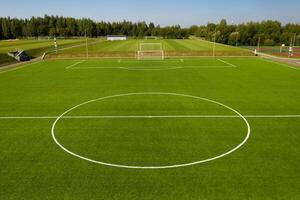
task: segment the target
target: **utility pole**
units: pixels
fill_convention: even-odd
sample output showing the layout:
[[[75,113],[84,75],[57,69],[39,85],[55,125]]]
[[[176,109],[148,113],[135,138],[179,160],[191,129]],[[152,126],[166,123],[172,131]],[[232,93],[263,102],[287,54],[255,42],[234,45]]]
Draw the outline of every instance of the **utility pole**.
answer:
[[[261,37],[259,36],[257,49],[258,53],[260,50],[260,43]]]
[[[296,41],[296,36],[297,34],[295,32],[293,42],[293,47],[295,47]]]

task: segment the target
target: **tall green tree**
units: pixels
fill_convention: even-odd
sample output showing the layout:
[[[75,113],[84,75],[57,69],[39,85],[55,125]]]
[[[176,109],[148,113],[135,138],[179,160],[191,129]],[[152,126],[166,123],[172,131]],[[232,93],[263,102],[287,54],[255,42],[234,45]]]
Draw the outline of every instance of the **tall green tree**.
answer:
[[[68,17],[43,15],[43,17],[32,17],[29,19],[21,19],[5,17],[0,18],[0,39],[7,39],[23,37],[56,36],[66,37],[79,36],[84,36],[85,34],[90,37],[99,37],[109,35],[120,35],[120,34],[138,38],[142,38],[146,36],[156,36],[164,38],[187,38],[192,35],[213,41],[215,38],[217,42],[233,45],[239,44],[242,45],[256,45],[260,39],[262,45],[277,45],[293,43],[296,45],[300,43],[300,24],[289,24],[283,25],[279,22],[270,20],[259,22],[249,22],[236,25],[228,24],[226,20],[222,19],[218,24],[209,23],[205,26],[203,25],[199,26],[195,25],[187,29],[177,25],[162,27],[153,23],[140,22],[134,23],[129,21],[111,22],[99,21],[101,22],[96,22],[88,18],[77,19]]]
[[[3,35],[2,26],[2,18],[0,18],[0,40],[3,39]]]
[[[10,27],[10,18],[3,18],[1,23],[2,27],[2,32],[4,40],[5,39],[11,39],[12,37]]]

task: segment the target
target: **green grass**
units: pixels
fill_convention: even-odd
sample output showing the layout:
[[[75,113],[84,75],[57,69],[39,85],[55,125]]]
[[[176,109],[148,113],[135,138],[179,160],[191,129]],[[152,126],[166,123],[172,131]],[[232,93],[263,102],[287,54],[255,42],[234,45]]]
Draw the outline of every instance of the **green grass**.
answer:
[[[14,63],[16,63],[16,61],[8,56],[7,53],[19,49],[25,50],[30,56],[35,57],[41,56],[44,53],[50,51],[54,51],[54,42],[52,39],[48,40],[44,39],[45,40],[8,40],[4,41],[4,40],[0,41],[0,67],[6,65]],[[77,45],[84,44],[86,40],[82,39],[60,39],[59,38],[58,43],[59,48],[64,48]],[[96,41],[96,39],[89,39],[89,43]]]
[[[165,51],[167,56],[213,56],[213,43],[207,41],[194,39],[168,39],[146,40],[131,39],[126,41],[103,41],[89,46],[89,53],[90,57],[134,57],[137,50],[138,50],[140,43],[161,43]],[[218,44],[216,44],[215,50],[217,55],[234,55],[238,56],[243,55],[252,55],[250,52],[244,49]],[[48,55],[49,58],[55,58],[82,57],[86,56],[86,46],[81,46],[81,47],[65,50],[55,54]]]
[[[176,39],[142,40],[136,39],[132,39],[125,41],[108,41],[101,39],[90,38],[88,41],[88,49],[90,57],[135,57],[140,43],[160,43],[162,44],[167,56],[171,57],[182,56],[213,56],[213,43],[207,41],[194,39],[184,39],[180,40]],[[53,39],[49,40],[44,39],[42,40],[16,40],[0,41],[0,67],[18,62],[11,58],[6,54],[17,49],[27,50],[26,51],[31,57],[37,57],[43,55],[43,53],[48,52],[47,58],[73,58],[86,57],[86,48],[84,39],[58,39],[59,52],[55,52]],[[224,56],[228,55],[231,56],[252,55],[250,52],[244,49],[228,46],[220,44],[216,44],[215,55],[220,56]],[[69,47],[75,47],[73,48],[67,48]]]
[[[169,59],[162,61],[139,61],[128,59],[89,60],[79,63],[80,60],[47,60],[14,70],[0,73],[0,152],[0,199],[164,199],[228,199],[232,200],[249,199],[288,199],[299,199],[300,176],[299,117],[275,118],[256,118],[246,117],[251,127],[251,137],[243,147],[226,157],[210,162],[182,168],[153,170],[117,168],[94,164],[77,158],[63,151],[52,139],[51,130],[55,118],[15,119],[6,117],[54,117],[79,104],[90,100],[117,94],[136,93],[149,93],[145,94],[123,96],[95,101],[72,110],[65,116],[126,116],[223,115],[230,116],[236,114],[228,109],[207,101],[180,96],[161,94],[150,94],[150,92],[187,94],[210,99],[220,102],[235,109],[245,116],[256,115],[300,115],[300,69],[274,63],[258,58],[239,58],[226,58]],[[55,134],[60,143],[77,154],[100,161],[125,165],[156,166],[186,163],[217,156],[231,149],[244,140],[247,131],[245,123],[239,118],[102,118],[96,119],[63,117],[56,125]]]

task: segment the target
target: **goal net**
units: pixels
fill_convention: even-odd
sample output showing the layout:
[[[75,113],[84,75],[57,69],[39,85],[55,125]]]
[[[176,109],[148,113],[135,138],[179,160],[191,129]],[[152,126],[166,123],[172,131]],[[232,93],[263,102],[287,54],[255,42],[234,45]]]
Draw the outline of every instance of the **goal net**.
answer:
[[[163,45],[160,43],[141,43],[137,52],[137,58],[138,60],[149,59],[156,59],[163,60],[165,57],[165,53],[163,49]]]

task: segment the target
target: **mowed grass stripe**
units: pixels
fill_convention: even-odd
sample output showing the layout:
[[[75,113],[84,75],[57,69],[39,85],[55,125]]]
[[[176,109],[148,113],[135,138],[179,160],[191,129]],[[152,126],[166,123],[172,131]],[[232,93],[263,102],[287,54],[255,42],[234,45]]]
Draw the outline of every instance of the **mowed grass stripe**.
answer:
[[[208,51],[212,50],[213,47],[212,46],[208,46],[202,45],[205,43],[196,42],[192,40],[183,40],[181,41],[176,41],[179,43],[185,46],[191,50],[189,51]]]

